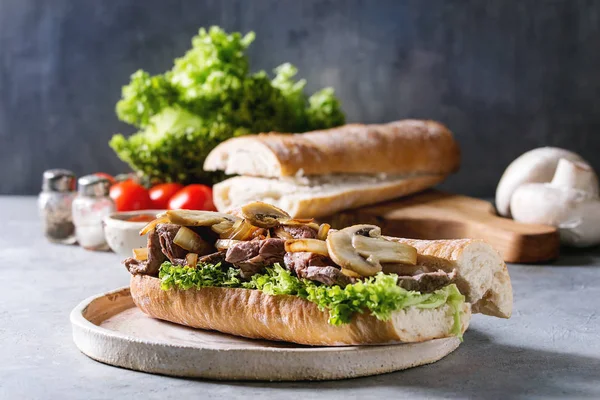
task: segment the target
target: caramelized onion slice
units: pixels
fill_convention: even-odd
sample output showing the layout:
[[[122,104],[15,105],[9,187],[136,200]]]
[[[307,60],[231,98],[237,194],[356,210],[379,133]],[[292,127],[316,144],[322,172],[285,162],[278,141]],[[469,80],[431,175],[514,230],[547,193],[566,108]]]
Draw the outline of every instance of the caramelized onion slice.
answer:
[[[133,258],[136,260],[140,261],[144,261],[148,259],[148,249],[146,248],[136,248],[132,249],[133,253]]]
[[[280,226],[273,229],[273,234],[274,232],[275,236],[279,238],[288,240],[289,239],[294,239],[294,237],[288,232]]]
[[[236,240],[250,240],[254,232],[260,228],[254,226],[246,220],[238,220],[233,226],[231,230],[220,236],[225,236],[225,238]]]
[[[326,239],[331,228],[331,227],[329,224],[325,223],[322,224],[321,224],[318,230],[317,237],[320,240],[326,240]]]
[[[285,241],[285,248],[286,252],[310,252],[325,256],[329,255],[326,242],[321,240],[315,239],[293,239]]]
[[[217,224],[211,226],[211,229],[216,233],[220,235],[227,235],[227,234],[232,232],[233,225],[235,224],[235,221],[225,220]]]
[[[186,262],[187,266],[194,268],[196,268],[198,261],[198,254],[194,253],[188,253],[186,256]]]
[[[171,222],[170,221],[169,219],[166,215],[162,215],[150,222],[143,228],[139,231],[140,236],[146,235],[149,232],[155,229],[158,224],[162,224]]]
[[[197,234],[189,228],[183,226],[178,229],[173,242],[177,245],[188,251],[198,254],[203,254],[201,255],[210,254],[212,247],[209,243],[204,240]]]
[[[227,249],[234,244],[241,242],[240,240],[222,239],[220,239],[216,241],[215,246],[217,250],[222,251],[220,250],[225,250]]]

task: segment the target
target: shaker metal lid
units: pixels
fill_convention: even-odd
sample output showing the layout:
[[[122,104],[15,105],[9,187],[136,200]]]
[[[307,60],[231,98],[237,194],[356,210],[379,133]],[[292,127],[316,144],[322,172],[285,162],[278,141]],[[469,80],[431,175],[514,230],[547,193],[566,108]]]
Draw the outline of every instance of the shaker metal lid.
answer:
[[[72,171],[64,169],[49,169],[51,170],[46,170],[43,174],[42,190],[46,191],[65,192],[75,191],[75,187],[76,179],[75,175]]]
[[[108,196],[111,184],[109,180],[92,174],[81,177],[78,181],[78,192],[80,195],[94,197],[104,197]]]

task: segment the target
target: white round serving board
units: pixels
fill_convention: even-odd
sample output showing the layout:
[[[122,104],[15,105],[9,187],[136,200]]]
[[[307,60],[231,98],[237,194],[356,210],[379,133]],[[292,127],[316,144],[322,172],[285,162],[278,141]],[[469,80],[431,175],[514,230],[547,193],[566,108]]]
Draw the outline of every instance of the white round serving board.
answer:
[[[166,375],[228,380],[259,380],[280,381],[344,379],[378,374],[401,370],[437,361],[456,349],[460,343],[457,338],[439,339],[421,343],[372,346],[315,347],[279,342],[248,339],[210,331],[198,330],[151,318],[136,308],[131,298],[129,288],[125,287],[86,299],[73,309],[70,316],[75,344],[86,355],[104,363],[135,370]]]

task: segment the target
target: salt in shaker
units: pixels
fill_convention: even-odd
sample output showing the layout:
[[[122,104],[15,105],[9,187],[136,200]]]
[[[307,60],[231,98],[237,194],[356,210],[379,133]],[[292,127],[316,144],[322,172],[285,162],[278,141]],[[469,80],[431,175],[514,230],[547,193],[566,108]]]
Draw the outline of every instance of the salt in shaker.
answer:
[[[81,246],[88,250],[105,251],[109,249],[105,239],[103,221],[104,217],[112,213],[116,210],[115,203],[109,196],[110,182],[106,179],[93,175],[88,175],[78,179],[78,194],[73,203],[72,215],[75,226],[77,240]]]
[[[75,188],[75,176],[73,172],[63,169],[52,169],[44,172],[43,177],[42,190],[38,198],[38,206],[44,233],[48,240],[58,243],[67,244],[74,244],[76,241],[74,225],[72,219],[72,202],[76,195]]]

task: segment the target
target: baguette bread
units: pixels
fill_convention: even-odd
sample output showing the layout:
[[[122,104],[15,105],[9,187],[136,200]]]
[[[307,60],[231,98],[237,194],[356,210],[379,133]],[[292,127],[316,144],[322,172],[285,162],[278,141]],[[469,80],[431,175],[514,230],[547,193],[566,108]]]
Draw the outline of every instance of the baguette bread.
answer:
[[[390,177],[333,175],[335,176],[274,179],[245,176],[232,177],[213,186],[213,201],[219,211],[226,211],[236,208],[253,201],[263,201],[274,205],[286,211],[294,218],[316,218],[333,214],[340,210],[353,208],[388,200],[418,192],[435,185],[444,179],[445,175],[428,175],[404,177]]]
[[[277,178],[301,174],[307,176],[337,174],[378,174],[383,173],[393,175],[417,174],[422,175],[429,174],[446,176],[459,168],[460,156],[459,148],[450,131],[443,125],[433,121],[403,120],[386,124],[374,125],[351,124],[331,129],[300,134],[284,134],[272,133],[246,136],[230,139],[218,145],[207,157],[203,168],[208,171],[222,170],[227,174],[233,174]]]
[[[473,306],[473,312],[504,318],[509,318],[512,313],[513,295],[511,282],[506,265],[499,253],[491,246],[482,240],[470,239],[446,240],[421,240],[386,237],[386,239],[410,245],[417,249],[417,265],[422,265],[436,270],[440,269],[449,272],[456,269],[457,273],[456,284],[460,291]]]
[[[293,342],[306,345],[329,346],[380,344],[407,342],[419,342],[451,336],[451,331],[454,323],[452,310],[447,304],[435,309],[419,309],[412,307],[395,312],[389,321],[381,321],[367,313],[356,315],[350,323],[339,326],[334,326],[328,323],[329,312],[320,311],[315,304],[295,296],[282,295],[272,296],[257,290],[213,287],[184,290],[173,289],[166,291],[161,290],[159,278],[133,274],[131,278],[131,295],[136,306],[149,316],[191,327],[217,331],[250,338]],[[469,303],[464,303],[461,318],[461,331],[464,332],[468,326],[471,314]]]

